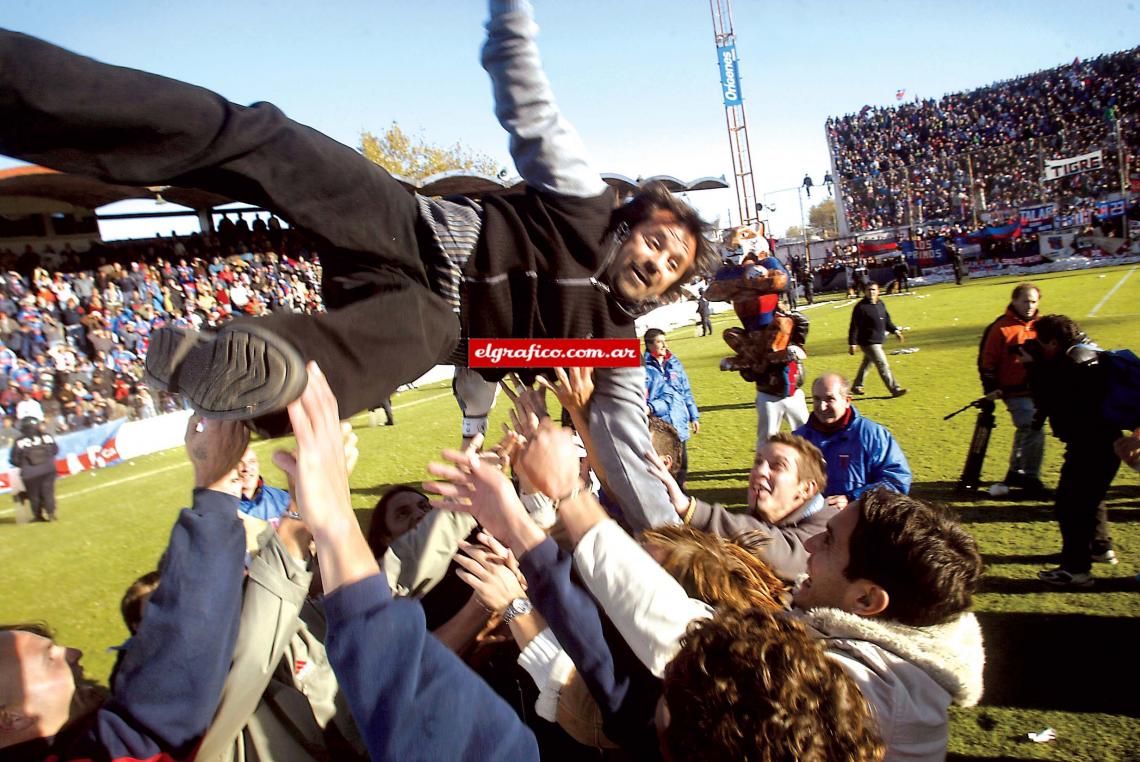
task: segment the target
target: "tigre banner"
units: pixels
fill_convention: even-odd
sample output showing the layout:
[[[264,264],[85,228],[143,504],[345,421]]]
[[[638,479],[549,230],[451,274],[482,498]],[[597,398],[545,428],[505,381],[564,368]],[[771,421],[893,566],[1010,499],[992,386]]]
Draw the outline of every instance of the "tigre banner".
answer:
[[[1103,168],[1102,150],[1098,150],[1091,153],[1062,159],[1044,160],[1045,181],[1055,180],[1083,172],[1099,170]]]

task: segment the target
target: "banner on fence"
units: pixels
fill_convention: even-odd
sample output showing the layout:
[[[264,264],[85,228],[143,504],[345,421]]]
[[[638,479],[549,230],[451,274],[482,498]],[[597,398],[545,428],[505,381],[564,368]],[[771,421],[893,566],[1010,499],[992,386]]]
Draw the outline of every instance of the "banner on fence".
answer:
[[[1064,230],[1068,228],[1073,228],[1084,227],[1092,223],[1092,211],[1085,209],[1066,215],[1060,215],[1056,217],[1054,226],[1056,230]]]
[[[1019,210],[1020,222],[1023,233],[1038,233],[1042,231],[1052,230],[1056,213],[1056,204],[1051,203],[1035,206],[1024,207]]]
[[[60,449],[56,459],[56,470],[61,477],[98,468],[114,466],[128,459],[182,445],[190,411],[182,411],[139,421],[129,422],[125,419],[120,419],[79,431],[55,437]],[[0,472],[0,494],[12,491],[20,485],[17,469]],[[10,449],[1,449],[0,463],[8,465]]]
[[[900,243],[894,235],[884,236],[873,239],[866,239],[858,242],[858,250],[861,255],[878,255],[896,253],[900,248]]]
[[[1122,199],[1107,201],[1098,201],[1095,205],[1095,213],[1096,217],[1103,220],[1123,216],[1126,211],[1126,201]]]
[[[921,268],[925,269],[946,264],[949,260],[946,244],[946,239],[941,237],[930,240],[905,241],[901,246],[908,259],[918,264]]]
[[[1059,159],[1044,160],[1045,181],[1057,180],[1065,177],[1089,171],[1095,171],[1103,168],[1103,153],[1100,149],[1093,152],[1077,156]]]

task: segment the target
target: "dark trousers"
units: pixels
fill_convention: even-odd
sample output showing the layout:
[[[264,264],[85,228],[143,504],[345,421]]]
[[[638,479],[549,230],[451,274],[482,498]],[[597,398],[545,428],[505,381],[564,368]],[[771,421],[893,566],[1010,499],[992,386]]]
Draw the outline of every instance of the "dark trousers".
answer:
[[[713,329],[711,323],[711,319],[709,313],[700,315],[700,323],[702,331],[702,336],[713,334]]]
[[[1108,534],[1107,513],[1102,501],[1118,470],[1120,462],[1113,449],[1114,435],[1102,434],[1067,443],[1055,498],[1055,509],[1062,538],[1062,554],[1061,567],[1072,573],[1087,572],[1091,569],[1091,556],[1095,545],[1098,553],[1111,547],[1111,540]]]
[[[413,196],[385,171],[350,148],[289,119],[270,103],[240,107],[205,89],[139,71],[105,65],[23,35],[0,31],[0,153],[57,169],[129,185],[170,185],[202,189],[265,208],[317,237],[329,252],[322,259],[326,314],[315,317],[285,314],[256,318],[262,326],[285,338],[308,360],[316,360],[329,381],[344,417],[377,406],[401,384],[415,379],[447,356],[459,337],[459,321],[444,300],[431,292],[419,242],[428,239]],[[271,433],[281,433],[288,427],[282,414],[261,426]]]
[[[55,492],[56,473],[54,471],[45,475],[32,477],[22,478],[33,515],[34,519],[40,521],[54,518],[56,513]]]

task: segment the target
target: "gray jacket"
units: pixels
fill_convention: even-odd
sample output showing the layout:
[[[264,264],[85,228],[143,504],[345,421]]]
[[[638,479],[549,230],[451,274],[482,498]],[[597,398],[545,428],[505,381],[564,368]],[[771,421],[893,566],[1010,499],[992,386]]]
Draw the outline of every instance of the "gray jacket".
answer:
[[[253,762],[257,760],[307,761],[369,759],[347,705],[340,697],[337,680],[328,661],[323,642],[326,629],[323,609],[307,595],[313,574],[303,563],[289,555],[273,530],[261,534],[260,551],[249,568],[235,652],[218,710],[195,759],[204,762]]]
[[[798,577],[806,573],[808,555],[804,543],[811,537],[824,531],[828,522],[839,510],[827,504],[821,495],[817,495],[777,523],[773,524],[750,514],[731,512],[721,504],[710,504],[698,499],[690,524],[697,529],[728,538],[734,538],[743,533],[755,531],[762,533],[767,539],[755,551],[760,558],[768,564],[779,578],[792,585]]]

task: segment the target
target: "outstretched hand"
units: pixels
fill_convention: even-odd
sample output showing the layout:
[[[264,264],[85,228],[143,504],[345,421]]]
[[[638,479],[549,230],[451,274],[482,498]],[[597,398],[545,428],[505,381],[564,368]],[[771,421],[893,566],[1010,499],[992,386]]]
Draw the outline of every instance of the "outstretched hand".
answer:
[[[460,567],[456,574],[473,589],[477,602],[491,613],[501,614],[513,600],[525,596],[525,584],[512,553],[486,533],[479,533],[479,544],[460,542],[460,548],[463,552],[456,555],[454,559]]]
[[[540,492],[555,500],[559,500],[574,491],[580,484],[580,464],[570,430],[563,428],[547,418],[539,425],[526,444],[516,463],[516,469]]]
[[[293,497],[304,520],[316,540],[323,586],[326,593],[380,572],[352,510],[347,471],[346,440],[339,418],[337,401],[322,372],[314,362],[307,365],[308,382],[301,396],[287,407],[297,444],[295,453],[280,451],[274,454],[274,463],[289,476],[294,489]]]
[[[571,367],[567,370],[563,368],[554,368],[555,380],[554,383],[542,376],[536,378],[537,383],[554,394],[564,409],[572,415],[584,414],[587,410],[594,391],[593,367]]]
[[[513,386],[504,379],[500,382],[500,386],[511,401],[514,407],[510,412],[512,426],[517,433],[524,437],[529,439],[538,426],[544,419],[549,418],[549,414],[546,403],[546,390],[524,384],[517,374],[513,374],[512,380]]]
[[[545,536],[530,518],[509,480],[499,469],[482,461],[476,453],[446,449],[440,454],[446,462],[431,462],[426,469],[441,481],[423,482],[424,490],[443,496],[441,507],[450,510],[469,513],[493,535],[503,539],[519,556],[542,541]]]
[[[189,417],[185,437],[185,447],[195,473],[195,487],[218,491],[238,497],[241,492],[241,480],[236,468],[249,443],[249,431],[243,422],[209,419],[196,414]]]

